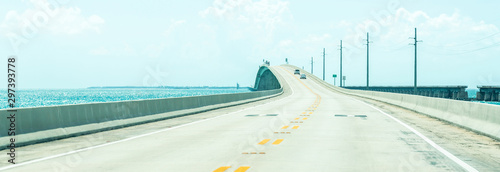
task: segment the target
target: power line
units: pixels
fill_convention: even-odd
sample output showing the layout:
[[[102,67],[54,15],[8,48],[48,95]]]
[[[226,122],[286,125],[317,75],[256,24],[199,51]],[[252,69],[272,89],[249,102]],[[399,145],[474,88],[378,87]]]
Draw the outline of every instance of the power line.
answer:
[[[408,48],[408,47],[407,43],[406,45],[401,46],[397,48],[389,49],[384,49],[386,50],[382,49],[382,51],[392,53],[390,52],[395,52],[403,50]]]
[[[466,54],[479,51],[491,48],[500,46],[500,42],[498,42],[493,44],[492,44],[488,46],[475,49],[461,52],[455,53],[435,53],[433,54],[444,55],[459,55]],[[451,50],[446,50],[449,51],[453,51]]]
[[[437,47],[459,47],[472,44],[486,39],[494,37],[496,35],[500,34],[500,32],[498,32],[493,34],[492,34],[488,36],[481,38],[477,40],[471,41],[466,43],[454,45],[442,46],[444,45],[439,45],[427,44],[429,45]]]

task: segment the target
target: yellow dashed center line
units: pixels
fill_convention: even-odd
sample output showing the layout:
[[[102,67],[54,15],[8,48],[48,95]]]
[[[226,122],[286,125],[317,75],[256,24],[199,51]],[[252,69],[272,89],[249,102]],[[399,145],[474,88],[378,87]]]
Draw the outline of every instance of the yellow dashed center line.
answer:
[[[309,112],[309,114],[313,114],[313,112]]]
[[[306,112],[302,112],[302,114],[306,114]]]
[[[307,120],[309,118],[303,118],[303,120]]]
[[[297,120],[301,118],[296,118],[293,120]]]
[[[270,139],[265,139],[260,142],[257,144],[263,145],[270,141]]]
[[[293,126],[292,129],[298,129],[300,127],[298,126]]]
[[[284,139],[278,139],[272,143],[273,145],[277,145],[281,143]]]
[[[242,166],[240,167],[233,172],[245,172],[246,171],[251,167],[247,166]]]
[[[290,126],[284,126],[280,129],[286,129]]]
[[[213,171],[214,172],[223,172],[230,168],[232,166],[222,166],[224,167],[220,167]]]

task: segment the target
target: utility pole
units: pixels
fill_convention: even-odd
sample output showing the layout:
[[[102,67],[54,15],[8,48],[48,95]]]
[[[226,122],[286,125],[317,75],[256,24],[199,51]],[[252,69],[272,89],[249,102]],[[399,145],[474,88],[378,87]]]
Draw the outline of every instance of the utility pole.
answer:
[[[314,61],[313,63],[313,57],[311,57],[311,74],[313,74],[313,65]]]
[[[369,42],[370,44],[369,38],[369,34],[367,31],[367,37],[366,41],[368,42],[366,42],[367,48],[367,76],[366,89],[369,90]]]
[[[414,39],[414,44],[413,44],[415,49],[414,52],[415,53],[414,60],[414,94],[417,94],[417,44],[418,42],[422,42],[421,40],[417,40],[417,28],[415,28],[415,37],[410,37],[410,39]]]
[[[342,72],[342,51],[344,47],[342,45],[342,40],[340,40],[340,87],[342,87],[342,75],[343,77]]]
[[[325,47],[323,50],[323,80],[325,80]]]

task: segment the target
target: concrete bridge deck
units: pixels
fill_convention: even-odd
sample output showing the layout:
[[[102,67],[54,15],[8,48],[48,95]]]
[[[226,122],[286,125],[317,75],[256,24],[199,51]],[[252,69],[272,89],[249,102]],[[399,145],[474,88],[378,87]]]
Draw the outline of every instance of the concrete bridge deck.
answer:
[[[0,170],[11,171],[186,171],[236,171],[240,172],[265,171],[393,171],[493,171],[500,169],[500,142],[439,120],[388,104],[332,91],[308,74],[308,79],[299,79],[297,75],[293,75],[294,68],[287,66],[271,67],[281,84],[285,93],[274,98],[167,120],[44,143],[27,146],[19,148],[19,163],[14,166],[0,162]],[[5,155],[5,150],[0,153]]]

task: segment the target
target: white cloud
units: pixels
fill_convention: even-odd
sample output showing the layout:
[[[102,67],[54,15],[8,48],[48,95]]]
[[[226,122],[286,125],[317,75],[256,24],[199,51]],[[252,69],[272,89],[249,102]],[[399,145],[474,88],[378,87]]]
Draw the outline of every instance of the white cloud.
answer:
[[[44,0],[31,0],[30,3],[33,7],[20,12],[14,10],[8,11],[4,19],[0,24],[0,28],[3,34],[14,32],[14,33],[22,31],[24,28],[29,27],[35,28],[39,30],[47,30],[56,34],[78,34],[86,31],[90,31],[100,33],[102,26],[106,21],[97,15],[92,15],[87,17],[83,15],[80,8],[74,7],[66,7],[56,3],[56,2]]]
[[[436,17],[430,16],[424,12],[420,11],[411,12],[402,8],[397,11],[396,16],[399,20],[405,22],[399,22],[389,27],[387,33],[381,35],[381,38],[389,40],[391,38],[403,38],[413,36],[413,31],[416,26],[418,30],[418,34],[420,38],[426,38],[425,44],[444,46],[448,47],[467,42],[473,41],[500,31],[494,24],[487,24],[483,21],[478,21],[471,18],[460,15],[459,11],[456,11],[452,14],[442,14]],[[482,46],[485,44],[478,43],[477,46]]]
[[[94,49],[89,51],[89,54],[94,55],[109,55],[110,53],[111,52],[107,49],[103,47],[98,47],[100,48]]]
[[[160,55],[167,46],[164,44],[150,44],[152,45],[148,45],[144,50],[144,53],[150,57],[156,58],[160,56]]]
[[[208,8],[200,12],[201,17],[207,17],[211,15],[216,17],[221,18],[228,20],[249,21],[262,22],[266,23],[281,20],[280,15],[288,10],[288,2],[284,2],[279,0],[263,0],[259,1],[245,0],[215,0],[212,7],[208,7]]]
[[[370,40],[374,41],[374,45],[395,48],[404,46],[411,42],[408,37],[414,37],[414,28],[418,28],[418,38],[424,40],[423,45],[455,48],[449,51],[467,51],[475,47],[454,47],[457,45],[476,40],[500,31],[494,24],[488,24],[480,20],[475,20],[469,17],[462,16],[458,10],[451,14],[441,14],[437,16],[432,16],[423,11],[411,11],[401,8],[396,11],[394,15],[387,18],[383,21],[373,19],[364,21],[360,23],[353,29],[351,29],[349,34],[343,38],[356,49],[363,50],[363,43],[362,39],[366,39],[366,32],[370,32]],[[486,46],[492,44],[487,42],[489,40],[485,40],[473,45],[477,47]],[[500,37],[491,39],[496,39],[496,41],[500,41]],[[496,42],[494,40],[490,40],[489,42]],[[446,50],[442,48],[438,51]]]
[[[104,56],[121,56],[119,57],[126,56],[133,56],[137,55],[135,48],[134,48],[130,45],[127,43],[123,43],[123,46],[107,47],[102,46],[98,48],[93,49],[89,51],[89,54],[93,55]]]
[[[170,36],[173,31],[177,28],[187,22],[184,20],[171,20],[171,23],[169,27],[163,34],[163,35],[168,37],[169,36]]]
[[[330,27],[333,29],[344,29],[350,27],[352,27],[352,22],[347,21],[345,20],[341,20],[341,21],[335,24],[331,24]]]
[[[290,46],[293,42],[292,40],[282,40],[281,42],[280,40],[279,46],[284,47]]]
[[[214,17],[225,22],[231,22],[237,24],[236,29],[232,29],[235,38],[239,38],[249,36],[245,33],[251,33],[262,34],[263,31],[266,38],[267,37],[271,36],[277,25],[283,24],[288,20],[293,18],[289,11],[288,7],[289,3],[281,0],[262,0],[258,1],[246,0],[215,0],[212,6],[199,12],[200,15],[205,18]]]
[[[136,50],[131,46],[127,43],[124,43],[123,53],[126,55],[136,55]]]
[[[478,74],[498,73],[495,68],[491,68],[492,64],[498,64],[499,61],[495,54],[500,50],[499,44],[494,43],[500,43],[500,30],[496,25],[484,22],[480,19],[464,16],[459,10],[449,13],[434,15],[421,10],[410,11],[401,7],[390,16],[384,16],[385,21],[374,16],[355,25],[343,39],[346,49],[343,53],[347,72],[350,78],[357,78],[352,84],[360,85],[365,84],[363,80],[365,69],[366,60],[364,56],[366,52],[366,32],[370,32],[370,41],[374,41],[370,45],[370,77],[377,78],[400,78],[396,80],[386,81],[375,79],[370,79],[374,85],[381,84],[412,84],[414,52],[412,44],[414,40],[407,38],[414,37],[414,29],[417,28],[418,40],[424,40],[418,44],[418,68],[420,85],[443,84],[454,84],[461,83],[466,84],[474,82],[471,76]],[[458,76],[464,76],[461,82]],[[388,63],[392,67],[387,67]]]
[[[331,38],[331,35],[329,34],[325,34],[321,35],[310,35],[302,41],[305,43],[323,43],[330,38]]]

